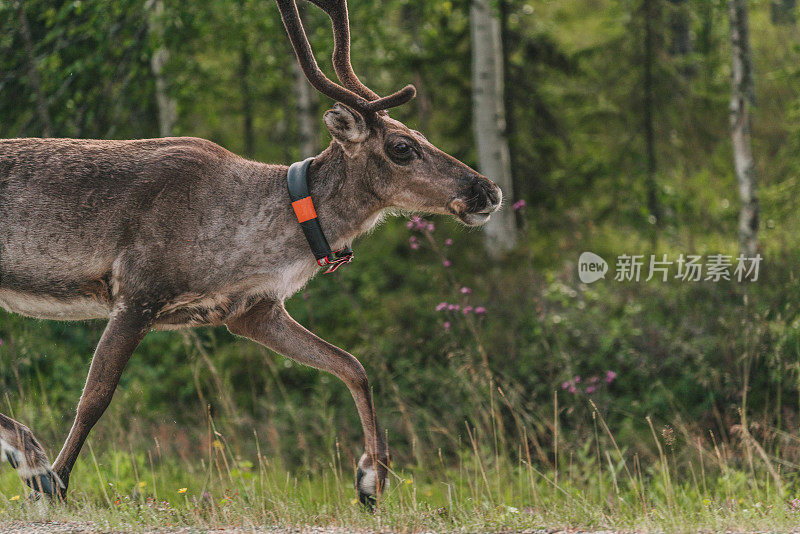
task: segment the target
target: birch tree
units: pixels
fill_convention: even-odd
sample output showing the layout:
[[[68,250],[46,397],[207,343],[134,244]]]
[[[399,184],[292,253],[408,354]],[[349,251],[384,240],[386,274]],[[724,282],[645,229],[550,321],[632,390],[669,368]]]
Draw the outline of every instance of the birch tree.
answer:
[[[479,168],[482,173],[497,183],[507,200],[514,198],[508,142],[506,136],[505,110],[504,101],[501,34],[499,21],[492,9],[490,0],[472,0],[470,21],[472,45],[472,88],[474,135],[478,151]],[[514,212],[507,206],[494,214],[485,229],[486,247],[491,256],[497,257],[514,246],[517,238]]]
[[[754,159],[752,153],[750,107],[754,102],[753,72],[749,40],[747,0],[729,0],[728,7],[730,26],[731,50],[732,57],[730,114],[731,133],[735,168],[741,204],[738,226],[738,233],[740,252],[748,256],[754,256],[758,246],[759,209],[757,195],[757,184]]]
[[[298,63],[293,61],[292,65],[294,77],[294,89],[297,112],[299,146],[301,158],[307,158],[316,155],[319,151],[319,144],[317,123],[318,119],[315,115],[316,105],[316,99],[315,92],[305,77]]]
[[[164,68],[169,58],[169,53],[164,43],[164,0],[148,0],[145,6],[149,13],[148,22],[148,29],[152,39],[156,42],[157,46],[151,57],[151,66],[156,86],[156,97],[158,112],[159,136],[164,137],[172,136],[177,114],[177,106],[175,100],[169,96],[164,72]]]

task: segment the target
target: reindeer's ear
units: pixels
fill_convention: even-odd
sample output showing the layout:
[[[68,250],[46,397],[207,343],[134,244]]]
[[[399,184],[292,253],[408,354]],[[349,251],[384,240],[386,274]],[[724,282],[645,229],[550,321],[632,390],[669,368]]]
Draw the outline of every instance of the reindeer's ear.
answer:
[[[328,110],[324,115],[324,121],[328,129],[334,138],[342,144],[363,142],[368,137],[368,127],[362,115],[348,107],[340,103],[336,103],[331,110]]]

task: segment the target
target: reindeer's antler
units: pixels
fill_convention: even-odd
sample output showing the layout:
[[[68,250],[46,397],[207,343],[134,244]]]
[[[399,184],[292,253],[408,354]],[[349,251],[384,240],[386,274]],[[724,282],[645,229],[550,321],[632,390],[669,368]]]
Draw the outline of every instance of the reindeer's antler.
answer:
[[[349,24],[346,0],[310,0],[328,14],[331,19],[334,33],[334,46],[333,61],[336,74],[346,87],[343,87],[327,78],[317,64],[302,24],[295,0],[277,0],[281,16],[303,72],[309,81],[317,90],[326,95],[356,109],[365,115],[375,113],[404,104],[416,96],[416,90],[411,84],[391,95],[382,98],[361,82],[353,71],[350,58],[350,41]]]

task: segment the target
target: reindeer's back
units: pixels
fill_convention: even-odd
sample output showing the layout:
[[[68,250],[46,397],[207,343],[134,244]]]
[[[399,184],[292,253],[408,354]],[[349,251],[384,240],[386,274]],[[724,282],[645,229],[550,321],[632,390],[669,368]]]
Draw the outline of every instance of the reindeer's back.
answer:
[[[114,264],[124,250],[145,233],[168,246],[172,233],[180,234],[182,222],[209,203],[209,184],[225,175],[223,171],[237,156],[209,141],[193,138],[168,138],[130,141],[55,139],[20,139],[0,140],[0,306],[29,315],[52,318],[85,318],[97,316],[110,305]],[[62,312],[48,312],[50,304],[33,299],[81,299],[85,296],[95,304],[83,306],[85,311],[64,317]],[[15,292],[26,295],[28,303],[11,303]]]

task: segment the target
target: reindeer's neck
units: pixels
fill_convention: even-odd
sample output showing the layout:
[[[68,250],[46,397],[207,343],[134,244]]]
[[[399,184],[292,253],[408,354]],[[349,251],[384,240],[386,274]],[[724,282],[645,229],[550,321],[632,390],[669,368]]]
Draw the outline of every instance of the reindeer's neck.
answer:
[[[352,242],[353,239],[372,228],[378,221],[384,206],[381,200],[366,185],[369,181],[365,175],[368,172],[366,158],[348,158],[339,144],[333,143],[316,158],[308,171],[309,188],[323,229],[332,248],[336,249]]]

